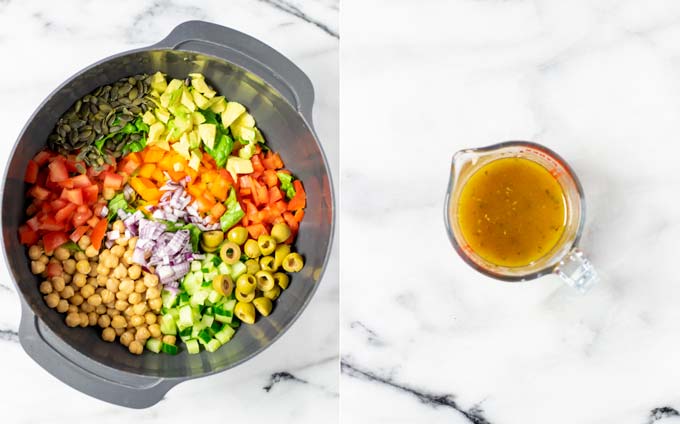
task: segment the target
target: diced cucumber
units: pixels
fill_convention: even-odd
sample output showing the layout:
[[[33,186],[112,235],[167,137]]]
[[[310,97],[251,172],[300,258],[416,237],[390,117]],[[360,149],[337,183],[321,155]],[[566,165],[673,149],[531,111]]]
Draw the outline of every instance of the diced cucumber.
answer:
[[[201,285],[202,288],[211,287],[212,287],[212,281],[203,281]]]
[[[225,300],[222,306],[225,311],[228,311],[232,313],[232,315],[236,305],[236,300],[234,299]]]
[[[212,281],[218,274],[217,270],[213,270],[211,271],[203,274],[203,277],[204,281]]]
[[[239,261],[232,265],[231,268],[230,277],[231,275],[232,280],[237,281],[238,277],[246,273],[247,269],[246,265],[242,262]]]
[[[222,297],[222,295],[218,292],[214,290],[211,290],[208,296],[207,300],[212,304],[214,304],[218,302]]]
[[[191,306],[195,306],[204,305],[206,300],[210,294],[210,291],[203,289],[202,290],[195,292],[191,297],[189,302]]]
[[[201,262],[199,261],[192,261],[190,267],[190,271],[195,272],[200,271],[201,267]]]
[[[210,327],[211,331],[213,331],[213,333],[219,332],[224,326],[222,323],[216,320],[214,320]]]
[[[165,353],[172,355],[173,355],[177,354],[178,350],[177,346],[168,344],[166,343],[162,343],[162,345],[161,350]]]
[[[213,269],[218,267],[222,262],[221,258],[218,256],[214,256],[211,261],[212,265],[213,265]]]
[[[203,315],[202,319],[201,320],[201,325],[205,327],[210,327],[213,323],[214,321],[214,317],[209,315]]]
[[[179,336],[183,338],[190,338],[190,337],[192,333],[193,327],[188,327],[186,328],[185,328],[179,332]]]
[[[179,320],[179,312],[177,308],[173,308],[168,311],[168,312],[172,317],[175,323],[177,323]]]
[[[196,339],[190,339],[185,341],[186,347],[189,354],[198,354],[200,350],[200,348],[198,343]]]
[[[190,298],[190,297],[189,293],[185,292],[182,292],[179,296],[179,305],[182,306],[188,303]]]
[[[214,314],[215,321],[216,320],[223,323],[228,324],[232,322],[233,318],[230,314],[230,316],[217,314],[215,316]]]
[[[181,329],[192,326],[194,323],[193,311],[190,305],[184,305],[179,310],[179,320],[177,324]]]
[[[217,271],[222,275],[230,275],[231,273],[231,268],[228,264],[224,263],[222,263],[217,267]]]
[[[163,306],[167,308],[171,308],[174,306],[175,302],[177,299],[178,295],[176,292],[172,292],[167,290],[163,290],[161,294],[162,302]]]
[[[209,343],[212,338],[208,329],[205,328],[199,332],[198,337],[199,339],[204,341],[205,343]]]
[[[210,352],[214,352],[221,347],[221,344],[219,340],[215,339],[211,339],[206,345],[205,347],[206,351]]]
[[[159,353],[161,351],[162,343],[161,339],[157,338],[149,338],[146,343],[146,348],[151,351],[155,353]]]
[[[162,334],[171,335],[177,335],[177,330],[174,318],[170,313],[160,316],[160,329]]]
[[[226,344],[233,336],[235,332],[235,331],[232,327],[228,326],[224,326],[224,328],[215,334],[215,338],[220,341],[221,344]]]

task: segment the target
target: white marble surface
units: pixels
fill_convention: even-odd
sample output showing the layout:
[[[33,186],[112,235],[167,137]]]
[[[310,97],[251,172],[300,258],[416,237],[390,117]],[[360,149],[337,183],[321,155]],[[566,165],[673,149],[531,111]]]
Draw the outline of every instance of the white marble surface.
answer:
[[[341,17],[342,202],[341,383],[343,422],[519,424],[639,424],[680,422],[680,280],[677,269],[680,240],[680,178],[678,174],[680,119],[680,3],[676,1],[587,0],[436,1],[343,2]],[[586,191],[587,222],[582,243],[601,273],[602,282],[583,298],[551,276],[526,284],[507,284],[484,277],[465,265],[452,249],[444,231],[443,201],[452,153],[458,150],[511,139],[531,140],[545,144],[565,157],[576,170]]]
[[[111,54],[154,43],[166,35],[178,23],[193,19],[206,20],[232,27],[255,36],[288,56],[310,76],[316,88],[315,124],[330,161],[333,173],[338,176],[338,2],[334,0],[298,1],[273,0],[187,1],[36,1],[0,0],[0,99],[0,123],[5,147],[11,144],[34,109],[57,85],[83,67]],[[19,319],[19,303],[5,267],[0,267],[0,421],[4,423],[73,423],[93,420],[100,423],[201,421],[223,419],[234,422],[337,423],[338,395],[338,267],[337,249],[315,298],[296,324],[272,347],[247,363],[230,371],[179,385],[156,407],[139,411],[114,406],[88,397],[58,381],[29,359],[18,344],[16,335]],[[0,162],[4,170],[8,148],[0,149]],[[290,373],[296,379],[276,378],[280,372]],[[273,380],[272,390],[265,391]]]

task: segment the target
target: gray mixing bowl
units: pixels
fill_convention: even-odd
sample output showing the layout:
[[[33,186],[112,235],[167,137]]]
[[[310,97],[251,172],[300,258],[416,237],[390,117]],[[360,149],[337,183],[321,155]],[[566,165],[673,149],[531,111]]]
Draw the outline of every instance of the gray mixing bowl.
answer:
[[[105,401],[133,408],[144,408],[157,403],[171,387],[183,381],[226,370],[248,360],[269,346],[290,327],[311,299],[320,281],[330,252],[334,223],[334,203],[329,169],[312,125],[313,86],[307,76],[285,57],[268,46],[240,32],[205,22],[191,21],[179,25],[163,40],[156,45],[112,56],[82,70],[50,94],[28,121],[13,148],[7,168],[2,199],[2,221],[5,257],[21,299],[22,313],[19,335],[21,345],[36,362],[59,379],[82,392]],[[220,93],[247,106],[272,149],[280,153],[285,164],[304,182],[309,204],[295,245],[307,260],[302,273],[294,275],[290,288],[283,292],[270,316],[259,320],[255,325],[241,325],[232,341],[213,353],[204,352],[191,356],[184,351],[175,356],[147,352],[140,356],[131,355],[121,344],[102,342],[99,331],[92,328],[67,328],[63,321],[64,316],[46,306],[37,288],[38,278],[31,274],[25,248],[19,243],[17,229],[25,219],[24,172],[29,159],[45,146],[47,138],[58,118],[78,99],[99,86],[111,83],[120,78],[140,73],[152,73],[160,70],[171,77],[184,78],[189,72],[201,72]]]

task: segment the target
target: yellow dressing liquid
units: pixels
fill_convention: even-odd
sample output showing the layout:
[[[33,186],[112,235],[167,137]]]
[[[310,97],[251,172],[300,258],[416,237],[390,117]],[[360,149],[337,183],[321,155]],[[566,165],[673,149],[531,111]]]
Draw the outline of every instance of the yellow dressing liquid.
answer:
[[[566,219],[565,196],[562,188],[549,171],[539,164],[530,160],[521,158],[501,158],[488,163],[475,172],[467,181],[462,189],[458,206],[458,222],[464,238],[470,249],[489,262],[500,266],[513,267],[524,267],[542,257],[554,247],[561,237],[565,227]]]

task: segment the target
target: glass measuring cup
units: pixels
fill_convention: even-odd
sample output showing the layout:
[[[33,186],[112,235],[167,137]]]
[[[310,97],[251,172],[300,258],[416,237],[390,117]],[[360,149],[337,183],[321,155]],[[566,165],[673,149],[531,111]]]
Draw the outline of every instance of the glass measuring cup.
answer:
[[[578,179],[569,165],[561,157],[551,150],[536,143],[521,141],[509,141],[485,147],[458,151],[453,157],[450,178],[445,200],[445,223],[450,240],[457,252],[468,264],[481,273],[500,280],[514,282],[532,280],[551,273],[558,275],[565,283],[584,293],[598,281],[598,275],[591,263],[577,246],[583,227],[585,210],[583,190]],[[559,183],[564,193],[566,213],[566,220],[562,236],[551,249],[538,259],[524,266],[514,267],[503,266],[492,263],[483,258],[472,249],[463,236],[458,219],[458,206],[462,190],[470,177],[483,166],[494,160],[515,157],[531,160],[544,167]]]

